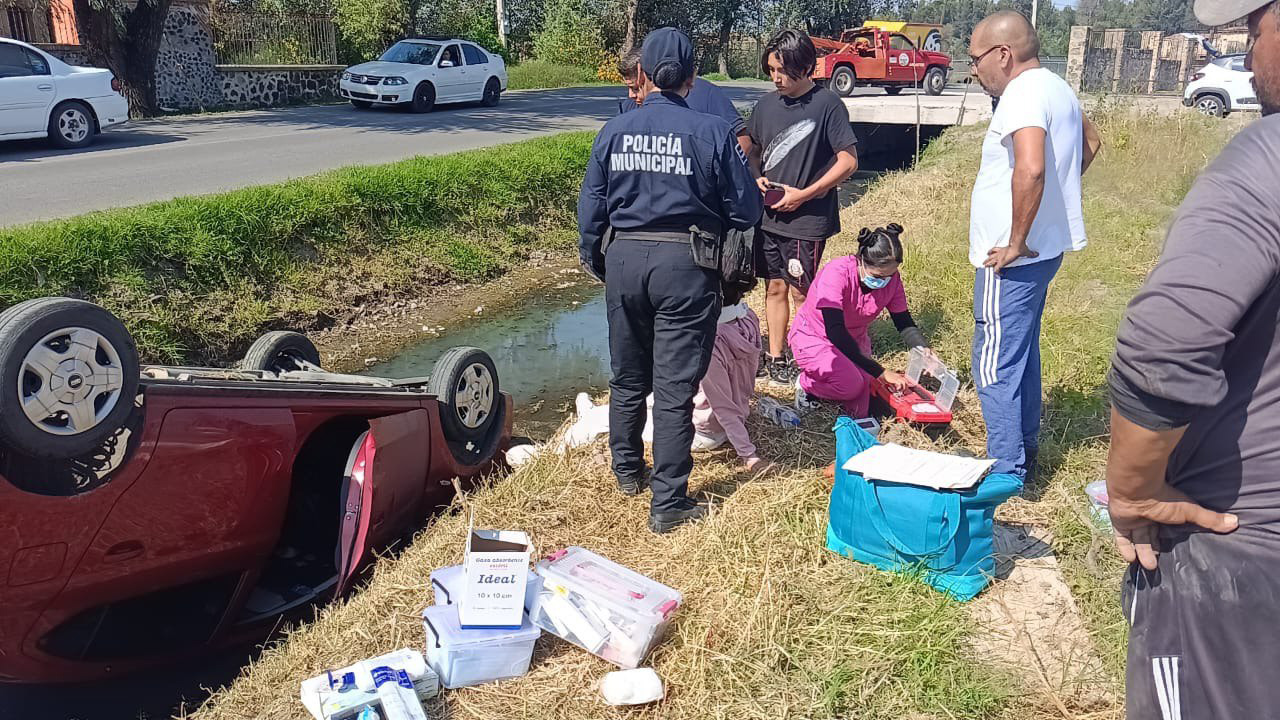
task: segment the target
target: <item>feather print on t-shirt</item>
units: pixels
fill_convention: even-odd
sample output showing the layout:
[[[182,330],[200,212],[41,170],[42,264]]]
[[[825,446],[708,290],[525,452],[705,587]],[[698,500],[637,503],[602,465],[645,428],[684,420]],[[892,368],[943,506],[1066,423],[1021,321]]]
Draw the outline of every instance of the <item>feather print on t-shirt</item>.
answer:
[[[767,172],[784,160],[789,153],[811,135],[816,127],[816,122],[811,119],[804,119],[788,127],[776,136],[767,146],[762,156],[763,171]]]

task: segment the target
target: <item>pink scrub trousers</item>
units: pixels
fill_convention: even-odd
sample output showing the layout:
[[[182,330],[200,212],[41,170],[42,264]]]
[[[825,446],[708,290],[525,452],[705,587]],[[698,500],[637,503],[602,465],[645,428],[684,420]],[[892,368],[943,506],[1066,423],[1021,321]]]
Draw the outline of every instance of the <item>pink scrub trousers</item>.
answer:
[[[909,309],[900,276],[895,273],[886,287],[869,291],[860,284],[857,256],[849,255],[834,259],[820,270],[790,329],[788,341],[800,372],[798,380],[799,387],[813,397],[840,403],[845,413],[854,418],[865,417],[868,412],[872,377],[845,356],[827,337],[821,311],[825,308],[839,309],[843,314],[846,329],[866,356],[872,357],[868,327],[882,311],[903,312]]]

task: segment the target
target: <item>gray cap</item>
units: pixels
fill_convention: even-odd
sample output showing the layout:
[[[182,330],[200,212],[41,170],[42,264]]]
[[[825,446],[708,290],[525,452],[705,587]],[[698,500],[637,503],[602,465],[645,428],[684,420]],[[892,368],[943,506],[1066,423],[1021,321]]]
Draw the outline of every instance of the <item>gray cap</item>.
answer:
[[[1194,0],[1194,12],[1198,20],[1205,25],[1215,27],[1228,24],[1246,17],[1258,9],[1269,4],[1274,0]]]

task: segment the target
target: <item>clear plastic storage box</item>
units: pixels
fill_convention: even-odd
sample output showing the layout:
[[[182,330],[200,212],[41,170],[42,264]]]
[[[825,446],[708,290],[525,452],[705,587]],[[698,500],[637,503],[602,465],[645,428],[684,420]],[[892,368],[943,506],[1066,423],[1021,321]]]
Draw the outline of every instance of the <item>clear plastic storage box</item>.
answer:
[[[530,617],[537,626],[625,669],[637,668],[664,633],[671,617],[682,601],[681,593],[580,547],[569,547],[537,563],[536,571],[544,580]]]
[[[462,629],[458,617],[458,605],[444,606],[430,606],[422,612],[426,637],[426,660],[445,688],[454,689],[524,675],[528,671],[534,646],[541,632],[526,615],[520,629]]]
[[[437,569],[430,574],[430,582],[433,589],[434,605],[449,605],[456,604],[465,587],[465,565],[460,564]],[[524,605],[526,612],[530,611],[541,586],[541,578],[530,570],[526,587]]]
[[[953,406],[960,384],[958,379],[954,372],[934,356],[927,354],[922,348],[916,347],[910,350],[908,360],[906,375],[913,382],[919,384],[922,374],[926,373],[937,379],[940,384],[938,392],[934,394],[934,403],[941,411],[950,412]]]

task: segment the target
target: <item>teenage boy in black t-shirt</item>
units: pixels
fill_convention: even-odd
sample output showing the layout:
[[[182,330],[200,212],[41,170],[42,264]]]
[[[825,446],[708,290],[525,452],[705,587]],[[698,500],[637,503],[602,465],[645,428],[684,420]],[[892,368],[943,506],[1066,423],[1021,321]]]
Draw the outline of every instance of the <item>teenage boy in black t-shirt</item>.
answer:
[[[760,59],[778,90],[759,99],[747,123],[752,145],[751,159],[761,191],[781,196],[766,206],[757,245],[757,274],[767,280],[766,315],[769,343],[763,366],[773,384],[790,385],[795,381],[795,368],[786,351],[786,336],[791,314],[788,292],[799,308],[819,266],[826,240],[840,230],[837,186],[857,171],[856,138],[844,103],[834,92],[816,85],[811,78],[816,64],[817,51],[808,35],[796,30],[783,30],[771,38]]]

